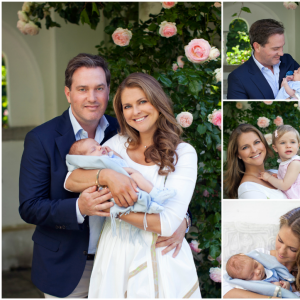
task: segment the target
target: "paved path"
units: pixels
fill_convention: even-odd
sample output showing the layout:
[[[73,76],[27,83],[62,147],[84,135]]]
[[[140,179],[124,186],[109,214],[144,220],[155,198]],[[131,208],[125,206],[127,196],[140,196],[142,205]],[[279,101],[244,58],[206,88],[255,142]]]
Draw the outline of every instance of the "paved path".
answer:
[[[2,271],[2,298],[44,298],[44,294],[40,290],[35,287],[31,281],[31,270],[30,270]]]

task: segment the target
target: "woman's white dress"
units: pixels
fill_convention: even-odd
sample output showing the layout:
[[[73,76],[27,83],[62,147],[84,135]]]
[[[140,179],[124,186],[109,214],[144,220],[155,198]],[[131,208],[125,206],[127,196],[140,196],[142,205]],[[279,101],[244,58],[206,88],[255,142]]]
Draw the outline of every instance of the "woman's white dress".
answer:
[[[158,235],[147,231],[142,231],[142,236],[145,243],[141,244],[137,241],[133,244],[129,239],[129,231],[130,225],[123,221],[117,221],[117,236],[112,236],[110,218],[107,218],[101,234],[90,281],[89,298],[182,298],[186,297],[201,298],[197,274],[191,250],[186,240],[183,240],[182,248],[176,258],[172,257],[174,250],[163,256],[161,253],[164,248],[154,248]],[[165,209],[160,215],[162,236],[171,236],[176,230],[184,218],[195,187],[197,172],[197,156],[194,148],[186,143],[182,143],[177,147],[178,159],[174,172],[170,174],[165,182],[165,176],[158,175],[158,165],[146,166],[138,164],[131,160],[127,154],[125,144],[127,137],[116,135],[104,144],[120,154],[129,166],[137,170],[156,187],[161,189],[165,187],[176,190],[177,194],[174,198],[166,200],[164,204]],[[123,233],[119,236],[120,225]]]
[[[238,199],[272,199],[270,200],[277,199],[287,199],[287,198],[284,193],[280,190],[276,189],[271,189],[267,187],[257,183],[253,182],[244,182],[239,186],[238,191]]]

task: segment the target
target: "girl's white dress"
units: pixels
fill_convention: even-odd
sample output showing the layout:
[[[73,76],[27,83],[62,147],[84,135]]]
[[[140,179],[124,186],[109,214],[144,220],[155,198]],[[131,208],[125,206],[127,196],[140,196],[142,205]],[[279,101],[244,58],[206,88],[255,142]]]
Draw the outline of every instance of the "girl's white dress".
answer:
[[[182,248],[176,258],[172,257],[174,250],[163,256],[161,253],[164,248],[154,248],[158,235],[147,231],[142,231],[142,236],[145,243],[140,244],[137,240],[134,244],[129,241],[129,223],[116,221],[118,237],[112,235],[110,218],[104,224],[100,238],[90,281],[89,298],[184,298],[188,297],[201,298],[197,274],[191,250],[186,240],[183,240]],[[127,154],[125,145],[127,137],[116,135],[104,144],[118,153],[127,162],[129,166],[137,170],[156,187],[161,189],[165,187],[176,190],[177,194],[174,198],[166,200],[164,204],[165,209],[160,215],[162,236],[171,236],[176,230],[184,218],[195,187],[197,172],[197,156],[194,148],[185,142],[178,145],[177,151],[179,159],[175,167],[175,171],[168,176],[165,182],[165,176],[158,175],[158,165],[146,166],[138,164],[131,160]],[[121,226],[121,236],[118,234]]]

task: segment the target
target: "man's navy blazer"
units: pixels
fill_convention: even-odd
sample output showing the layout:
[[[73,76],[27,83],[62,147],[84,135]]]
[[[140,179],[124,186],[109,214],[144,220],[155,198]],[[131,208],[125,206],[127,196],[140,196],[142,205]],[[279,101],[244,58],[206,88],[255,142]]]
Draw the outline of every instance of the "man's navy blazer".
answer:
[[[35,224],[36,228],[32,238],[34,242],[32,269],[32,281],[42,292],[59,297],[66,297],[73,291],[81,279],[86,263],[89,240],[89,221],[87,216],[83,224],[78,224],[76,214],[76,201],[79,194],[66,191],[63,186],[67,170],[65,159],[73,142],[75,142],[75,136],[67,109],[63,114],[35,128],[26,135],[21,163],[19,193],[20,206],[19,211],[23,220],[28,223]],[[109,125],[106,129],[103,143],[116,134],[119,127],[116,119],[106,115]]]
[[[228,88],[227,99],[275,99],[272,89],[262,73],[251,56],[248,61],[247,61],[235,70],[229,74],[228,79]],[[299,65],[289,54],[285,54],[280,57],[281,65],[280,63],[279,85],[279,89],[283,79],[288,71],[293,71],[299,69]]]

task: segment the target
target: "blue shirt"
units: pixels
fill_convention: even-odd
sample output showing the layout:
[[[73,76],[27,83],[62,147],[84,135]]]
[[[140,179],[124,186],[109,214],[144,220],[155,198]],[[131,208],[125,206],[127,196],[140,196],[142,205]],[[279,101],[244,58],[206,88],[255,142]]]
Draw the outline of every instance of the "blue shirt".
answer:
[[[280,68],[279,68],[281,61],[279,61],[279,63],[275,65],[273,65],[273,69],[274,73],[269,69],[266,67],[265,67],[255,58],[254,53],[252,50],[252,56],[254,61],[258,67],[269,84],[273,92],[274,96],[275,99],[279,91],[279,78]]]
[[[104,218],[97,216],[89,216],[90,235],[88,253],[90,254],[94,254],[96,250],[97,244],[100,234],[101,230],[104,220]],[[69,111],[70,120],[73,128],[76,141],[83,139],[88,138],[88,133],[83,129],[74,116],[72,112],[71,105]],[[99,123],[96,129],[95,140],[100,144],[104,138],[104,133],[105,129],[109,126],[108,122],[104,115],[103,115],[99,121]],[[80,225],[84,222],[84,218],[80,212],[78,204],[78,198],[76,202],[76,206],[77,220]]]

